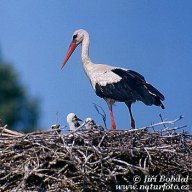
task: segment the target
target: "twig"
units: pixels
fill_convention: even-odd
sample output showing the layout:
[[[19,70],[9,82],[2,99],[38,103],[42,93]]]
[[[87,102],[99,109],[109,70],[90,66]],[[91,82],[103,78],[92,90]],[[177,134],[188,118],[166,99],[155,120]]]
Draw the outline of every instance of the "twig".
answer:
[[[102,118],[105,128],[106,129],[107,128],[106,121],[106,114],[102,107],[94,103],[93,103],[95,108],[98,113]],[[102,113],[100,112],[101,109]],[[100,107],[100,110],[99,109]]]
[[[159,114],[161,121],[164,122],[164,121],[161,114]],[[163,124],[164,128],[166,128],[166,126],[167,125]]]
[[[182,119],[184,117],[182,116],[178,116],[180,117],[176,119],[171,121],[165,121],[153,124],[149,126],[143,127],[143,129],[146,128],[150,128],[161,125],[169,124],[173,124]]]

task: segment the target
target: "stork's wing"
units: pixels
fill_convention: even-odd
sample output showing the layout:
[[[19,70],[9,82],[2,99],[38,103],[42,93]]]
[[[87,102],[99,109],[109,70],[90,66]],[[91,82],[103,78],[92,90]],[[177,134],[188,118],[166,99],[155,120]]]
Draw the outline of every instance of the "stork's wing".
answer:
[[[162,100],[164,100],[164,96],[154,87],[150,84],[146,82],[144,77],[138,73],[134,71],[120,68],[114,68],[109,71],[108,72],[103,74],[102,77],[108,77],[107,80],[110,76],[114,77],[115,74],[118,78],[115,78],[115,82],[113,78],[111,81],[106,82],[106,84],[101,84],[102,81],[97,81],[95,85],[95,90],[97,95],[103,98],[108,98],[112,99],[116,101],[127,102],[134,102],[137,100],[141,101],[147,105],[154,105],[161,106],[163,109],[164,107],[161,101]]]
[[[140,74],[139,73],[132,70],[127,70],[127,74],[128,72],[133,78],[137,77],[139,79],[143,81],[145,81],[145,78]]]
[[[140,74],[139,73],[132,70],[123,70],[119,68],[120,69],[116,68],[118,69],[113,69],[112,71],[117,74],[121,77],[122,77],[122,79],[130,82],[131,85],[131,81],[134,81],[135,85],[136,86],[140,84],[146,87],[151,94],[155,95],[161,99],[162,100],[164,100],[165,99],[163,95],[164,94],[162,94],[154,87],[150,84],[146,82],[145,78]]]

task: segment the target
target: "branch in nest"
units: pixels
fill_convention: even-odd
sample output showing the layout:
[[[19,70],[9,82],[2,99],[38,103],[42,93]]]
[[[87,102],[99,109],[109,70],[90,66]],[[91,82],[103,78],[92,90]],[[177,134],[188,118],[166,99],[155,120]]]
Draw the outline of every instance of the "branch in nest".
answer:
[[[94,103],[93,103],[95,108],[98,113],[102,118],[105,128],[106,129],[107,128],[106,121],[106,114],[102,107]],[[102,112],[100,112],[101,109]]]

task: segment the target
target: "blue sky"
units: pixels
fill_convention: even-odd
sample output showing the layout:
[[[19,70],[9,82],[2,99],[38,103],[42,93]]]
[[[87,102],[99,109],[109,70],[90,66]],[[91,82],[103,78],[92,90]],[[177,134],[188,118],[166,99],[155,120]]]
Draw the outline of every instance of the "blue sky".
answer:
[[[65,54],[70,43],[72,34],[76,29],[83,28],[89,32],[91,41],[90,48],[90,56],[93,62],[98,63],[103,63],[130,69],[134,70],[145,76],[146,80],[152,84],[164,94],[166,99],[164,103],[166,109],[162,110],[157,106],[148,107],[140,102],[135,103],[132,108],[137,127],[142,127],[154,122],[160,121],[159,114],[161,113],[164,119],[174,119],[181,115],[185,118],[178,124],[187,124],[190,131],[192,123],[192,107],[191,103],[192,89],[191,81],[192,61],[192,1],[188,0],[161,0],[157,1],[149,0],[104,0],[95,0],[91,1],[85,0],[59,0],[55,1],[51,0],[8,0],[0,0],[0,42],[1,50],[4,60],[12,64],[19,74],[20,78],[30,95],[39,97],[41,101],[41,127],[45,129],[56,122],[56,113],[58,112],[59,123],[66,126],[66,115],[70,112],[75,112],[79,117],[83,119],[89,116],[95,119],[97,123],[102,124],[101,118],[97,113],[93,105],[95,103],[103,107],[107,115],[107,124],[110,126],[107,106],[104,100],[96,96],[86,76],[83,71],[80,55],[80,46],[74,53],[63,70],[60,69]],[[130,119],[126,106],[122,103],[117,103],[114,107],[114,114],[116,118],[116,123],[118,128],[129,128]]]

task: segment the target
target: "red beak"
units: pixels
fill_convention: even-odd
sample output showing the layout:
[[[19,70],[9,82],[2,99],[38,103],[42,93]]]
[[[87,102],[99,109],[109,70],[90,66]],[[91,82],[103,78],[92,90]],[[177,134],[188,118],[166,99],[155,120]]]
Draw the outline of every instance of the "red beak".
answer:
[[[70,57],[74,51],[78,44],[75,43],[75,41],[72,41],[65,56],[64,61],[61,67],[61,69],[64,67]]]

